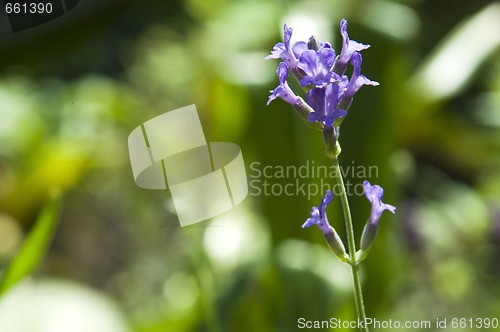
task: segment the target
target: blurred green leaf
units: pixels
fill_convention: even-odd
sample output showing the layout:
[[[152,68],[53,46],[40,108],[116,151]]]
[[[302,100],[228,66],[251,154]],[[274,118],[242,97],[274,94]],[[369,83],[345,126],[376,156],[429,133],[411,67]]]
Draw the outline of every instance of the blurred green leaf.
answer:
[[[58,224],[59,216],[59,209],[61,201],[59,195],[55,195],[43,208],[38,217],[31,231],[27,237],[20,250],[0,278],[0,297],[4,294],[20,280],[31,273],[37,266],[44,255],[52,239]]]
[[[459,24],[449,34],[435,49],[424,63],[417,71],[415,76],[411,82],[411,90],[419,96],[424,97],[430,101],[445,99],[455,96],[465,88],[479,68],[500,46],[500,36],[497,32],[500,28],[500,4],[496,3],[487,6],[482,10]]]

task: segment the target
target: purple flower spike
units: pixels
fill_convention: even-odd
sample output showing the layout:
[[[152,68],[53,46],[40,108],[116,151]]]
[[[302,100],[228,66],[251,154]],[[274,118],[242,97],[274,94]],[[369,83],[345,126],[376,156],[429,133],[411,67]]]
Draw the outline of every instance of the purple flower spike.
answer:
[[[347,111],[342,109],[338,109],[337,106],[339,99],[339,84],[330,84],[323,88],[314,88],[308,91],[307,96],[307,103],[313,108],[314,112],[310,113],[308,119],[309,122],[323,122],[325,126],[332,126],[336,119],[346,115]]]
[[[284,62],[294,71],[297,67],[298,63],[298,59],[304,50],[305,51],[307,48],[307,44],[303,41],[295,43],[292,49],[290,47],[290,40],[292,35],[293,29],[285,24],[284,27],[284,43],[279,43],[275,44],[271,53],[269,56],[265,57],[265,59],[280,59]]]
[[[348,23],[346,19],[342,19],[340,23],[340,30],[343,38],[343,42],[341,52],[336,60],[334,67],[334,71],[339,75],[343,75],[346,69],[347,64],[350,60],[354,52],[358,52],[366,49],[370,47],[370,45],[366,45],[349,39],[347,28]]]
[[[278,67],[276,72],[278,76],[280,82],[279,86],[272,90],[268,100],[267,105],[272,101],[278,97],[282,99],[293,106],[297,104],[299,101],[298,97],[295,94],[291,89],[286,81],[288,74],[288,66],[285,62],[281,62]]]
[[[352,56],[350,61],[354,69],[351,78],[345,88],[345,91],[343,95],[341,104],[349,106],[352,101],[354,94],[364,85],[378,86],[380,84],[376,81],[372,81],[364,76],[360,74],[361,68],[362,58],[360,52],[355,52]]]
[[[371,203],[372,207],[370,216],[369,223],[373,225],[377,225],[379,218],[380,220],[381,215],[384,210],[388,210],[394,214],[397,209],[393,206],[382,202],[382,198],[384,193],[383,189],[377,185],[371,185],[366,179],[363,183],[364,193],[367,198]]]
[[[307,50],[303,52],[299,59],[298,67],[306,74],[300,81],[300,85],[303,86],[310,84],[316,87],[321,87],[339,80],[339,76],[330,70],[335,60],[335,52],[329,44],[325,43],[318,51],[311,50]]]
[[[333,200],[333,194],[331,190],[327,190],[325,196],[318,207],[313,207],[310,216],[302,226],[302,228],[310,227],[315,224],[318,226],[325,236],[326,235],[332,233],[326,214],[326,208],[329,203]]]

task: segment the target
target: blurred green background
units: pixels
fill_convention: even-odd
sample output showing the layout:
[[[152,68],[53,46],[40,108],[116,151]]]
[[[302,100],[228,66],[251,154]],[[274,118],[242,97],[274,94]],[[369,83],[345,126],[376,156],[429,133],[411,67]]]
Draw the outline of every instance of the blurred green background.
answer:
[[[127,137],[134,128],[159,114],[191,104],[196,104],[208,141],[231,141],[241,146],[246,165],[300,166],[313,161],[317,165],[326,165],[320,134],[307,128],[281,99],[266,107],[268,92],[277,85],[275,70],[278,62],[263,59],[281,39],[283,22],[292,26],[297,37],[313,34],[340,49],[339,20],[348,19],[350,38],[373,46],[364,53],[363,74],[381,83],[379,87],[365,87],[359,92],[341,129],[341,165],[376,166],[379,172],[369,180],[385,187],[384,201],[398,207],[396,215],[383,214],[375,246],[362,267],[363,287],[368,316],[381,320],[423,320],[500,317],[500,5],[497,1],[362,0],[268,1],[261,0],[169,1],[82,0],[71,12],[47,24],[12,34],[4,11],[0,17],[0,269],[0,332],[87,331],[91,332],[238,331],[298,331],[298,320],[355,319],[350,270],[329,252],[319,231],[300,227],[321,196],[251,195],[238,207],[210,221],[180,228],[169,192],[145,190],[135,186],[128,158]],[[358,239],[371,208],[365,198],[354,194],[350,199]],[[328,207],[330,223],[345,237],[338,199]],[[365,179],[348,175],[346,180],[356,185]],[[272,179],[270,183],[288,183],[295,179]]]

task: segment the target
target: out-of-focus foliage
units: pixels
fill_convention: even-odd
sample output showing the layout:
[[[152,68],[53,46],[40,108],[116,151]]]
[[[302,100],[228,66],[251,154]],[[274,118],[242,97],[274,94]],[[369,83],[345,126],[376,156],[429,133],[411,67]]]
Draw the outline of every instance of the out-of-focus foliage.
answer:
[[[8,267],[2,274],[0,281],[0,295],[7,291],[23,278],[33,272],[52,239],[52,237],[55,232],[58,220],[58,209],[59,205],[56,197],[48,203],[41,212],[35,223],[33,229],[29,235],[25,240],[22,247],[16,255],[16,258],[12,260]]]
[[[299,317],[309,320],[355,319],[350,271],[328,251],[319,231],[299,228],[321,196],[255,195],[255,191],[237,208],[210,221],[180,229],[169,192],[143,190],[135,186],[128,159],[127,136],[136,127],[156,115],[195,103],[209,141],[231,141],[241,146],[249,176],[257,176],[251,165],[274,166],[329,165],[323,154],[321,135],[308,129],[286,104],[276,100],[266,108],[268,91],[277,85],[276,62],[263,59],[281,38],[283,22],[293,26],[296,39],[313,34],[339,48],[338,24],[342,17],[348,18],[350,38],[373,46],[363,54],[363,73],[382,84],[378,87],[365,87],[359,92],[341,129],[342,166],[377,167],[369,180],[386,188],[384,201],[398,207],[396,216],[383,215],[378,237],[362,269],[364,295],[369,318],[400,320],[430,320],[448,317],[497,317],[500,304],[500,113],[500,6],[494,1],[311,0],[307,1],[115,1],[103,8],[91,1],[92,11],[75,14],[74,19],[9,36],[0,48],[0,271],[6,279],[9,265],[40,266],[25,283],[20,283],[0,298],[0,326],[9,326],[11,332],[36,331],[19,323],[50,303],[50,325],[35,325],[43,332],[78,310],[99,319],[107,330],[146,332],[183,331],[296,331]],[[55,237],[46,255],[24,250],[38,226],[37,217],[54,190],[64,195],[59,227],[43,238]],[[369,204],[363,196],[349,197],[358,239],[369,212]],[[330,222],[344,236],[340,205],[337,198],[328,209]],[[295,179],[260,178],[274,184],[295,183]],[[11,307],[38,297],[25,312]],[[349,172],[345,180],[354,185],[365,180]],[[105,302],[101,317],[91,308]],[[83,291],[87,299],[73,305]],[[298,180],[318,184],[318,178]]]

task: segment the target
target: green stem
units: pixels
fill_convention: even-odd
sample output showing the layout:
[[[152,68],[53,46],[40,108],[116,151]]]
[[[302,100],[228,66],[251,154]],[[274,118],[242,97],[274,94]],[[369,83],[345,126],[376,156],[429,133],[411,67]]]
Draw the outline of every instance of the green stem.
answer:
[[[366,321],[366,314],[364,306],[363,299],[360,277],[359,265],[356,259],[356,249],[353,225],[350,210],[348,199],[339,164],[338,158],[332,158],[332,163],[335,169],[335,177],[336,187],[339,187],[340,191],[340,196],[346,228],[346,230],[348,241],[348,247],[350,259],[350,263],[352,270],[355,301],[358,319],[362,321]],[[359,330],[365,332],[369,331],[368,327],[364,327]]]

